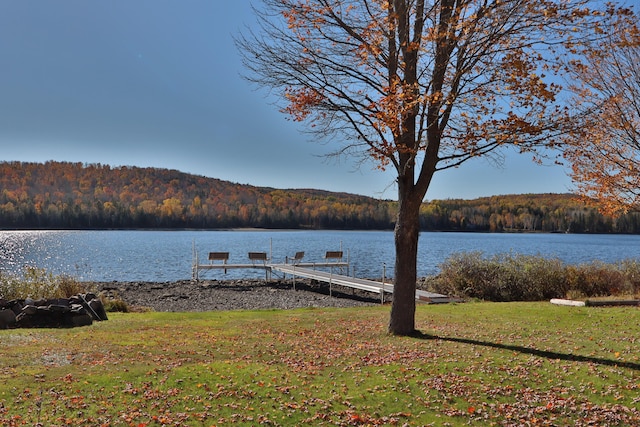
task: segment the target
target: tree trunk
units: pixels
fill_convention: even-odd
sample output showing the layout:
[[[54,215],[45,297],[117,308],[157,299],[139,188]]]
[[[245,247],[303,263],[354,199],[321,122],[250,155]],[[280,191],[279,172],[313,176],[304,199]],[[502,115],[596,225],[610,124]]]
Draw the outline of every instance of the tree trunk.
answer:
[[[415,333],[415,312],[416,302],[415,297],[417,273],[417,259],[419,228],[419,210],[422,199],[414,196],[411,185],[403,184],[399,179],[399,199],[398,214],[394,232],[396,256],[395,265],[395,277],[393,299],[388,332],[395,335],[410,335]]]

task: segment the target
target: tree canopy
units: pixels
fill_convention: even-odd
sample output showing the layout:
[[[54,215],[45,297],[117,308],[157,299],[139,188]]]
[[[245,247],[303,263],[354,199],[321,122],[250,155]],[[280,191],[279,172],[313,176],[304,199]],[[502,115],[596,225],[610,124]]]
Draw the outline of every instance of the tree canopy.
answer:
[[[572,177],[578,184],[578,191],[589,200],[596,202],[603,212],[611,214],[640,210],[640,32],[637,25],[639,18],[637,14],[627,17],[634,24],[621,27],[620,23],[613,22],[606,29],[605,37],[597,40],[588,46],[587,54],[582,62],[577,62],[573,68],[576,83],[574,87],[576,104],[584,111],[593,113],[584,115],[581,133],[574,134],[565,155],[572,165]]]

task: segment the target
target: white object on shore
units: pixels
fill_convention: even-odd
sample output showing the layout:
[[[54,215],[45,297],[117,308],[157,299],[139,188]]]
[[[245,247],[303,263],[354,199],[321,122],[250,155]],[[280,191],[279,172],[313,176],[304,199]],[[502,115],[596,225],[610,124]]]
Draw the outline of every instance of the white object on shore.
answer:
[[[552,304],[568,306],[577,306],[581,307],[586,305],[584,301],[580,301],[564,299],[554,299],[556,298],[549,300]]]

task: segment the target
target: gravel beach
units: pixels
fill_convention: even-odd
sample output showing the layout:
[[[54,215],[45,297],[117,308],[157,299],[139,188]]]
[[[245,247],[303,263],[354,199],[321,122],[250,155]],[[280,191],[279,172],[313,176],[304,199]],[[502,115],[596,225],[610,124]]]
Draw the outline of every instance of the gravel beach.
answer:
[[[329,295],[329,285],[308,280],[297,280],[295,291],[291,281],[275,280],[244,280],[212,280],[165,282],[92,282],[88,284],[90,289],[105,293],[106,297],[119,298],[134,307],[146,307],[156,311],[173,312],[257,309],[289,309],[311,307],[347,307],[364,306],[380,304],[380,297],[377,295],[336,285],[332,285],[332,296]]]

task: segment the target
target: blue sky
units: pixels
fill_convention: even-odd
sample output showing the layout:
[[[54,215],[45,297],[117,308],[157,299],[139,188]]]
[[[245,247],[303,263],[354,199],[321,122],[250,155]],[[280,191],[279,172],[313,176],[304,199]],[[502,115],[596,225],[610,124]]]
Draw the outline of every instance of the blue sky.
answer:
[[[338,147],[316,142],[276,109],[267,93],[243,81],[241,61],[232,38],[254,21],[249,0],[220,1],[208,0],[69,0],[51,1],[29,0],[1,0],[0,11],[0,159],[42,162],[50,160],[169,168],[240,183],[281,188],[314,188],[396,199],[393,171],[382,173],[369,164],[358,165],[350,159],[328,160],[322,156]],[[426,199],[467,198],[504,194],[572,191],[572,184],[560,166],[537,166],[527,157],[509,153],[501,169],[480,158],[454,170],[436,174]]]

